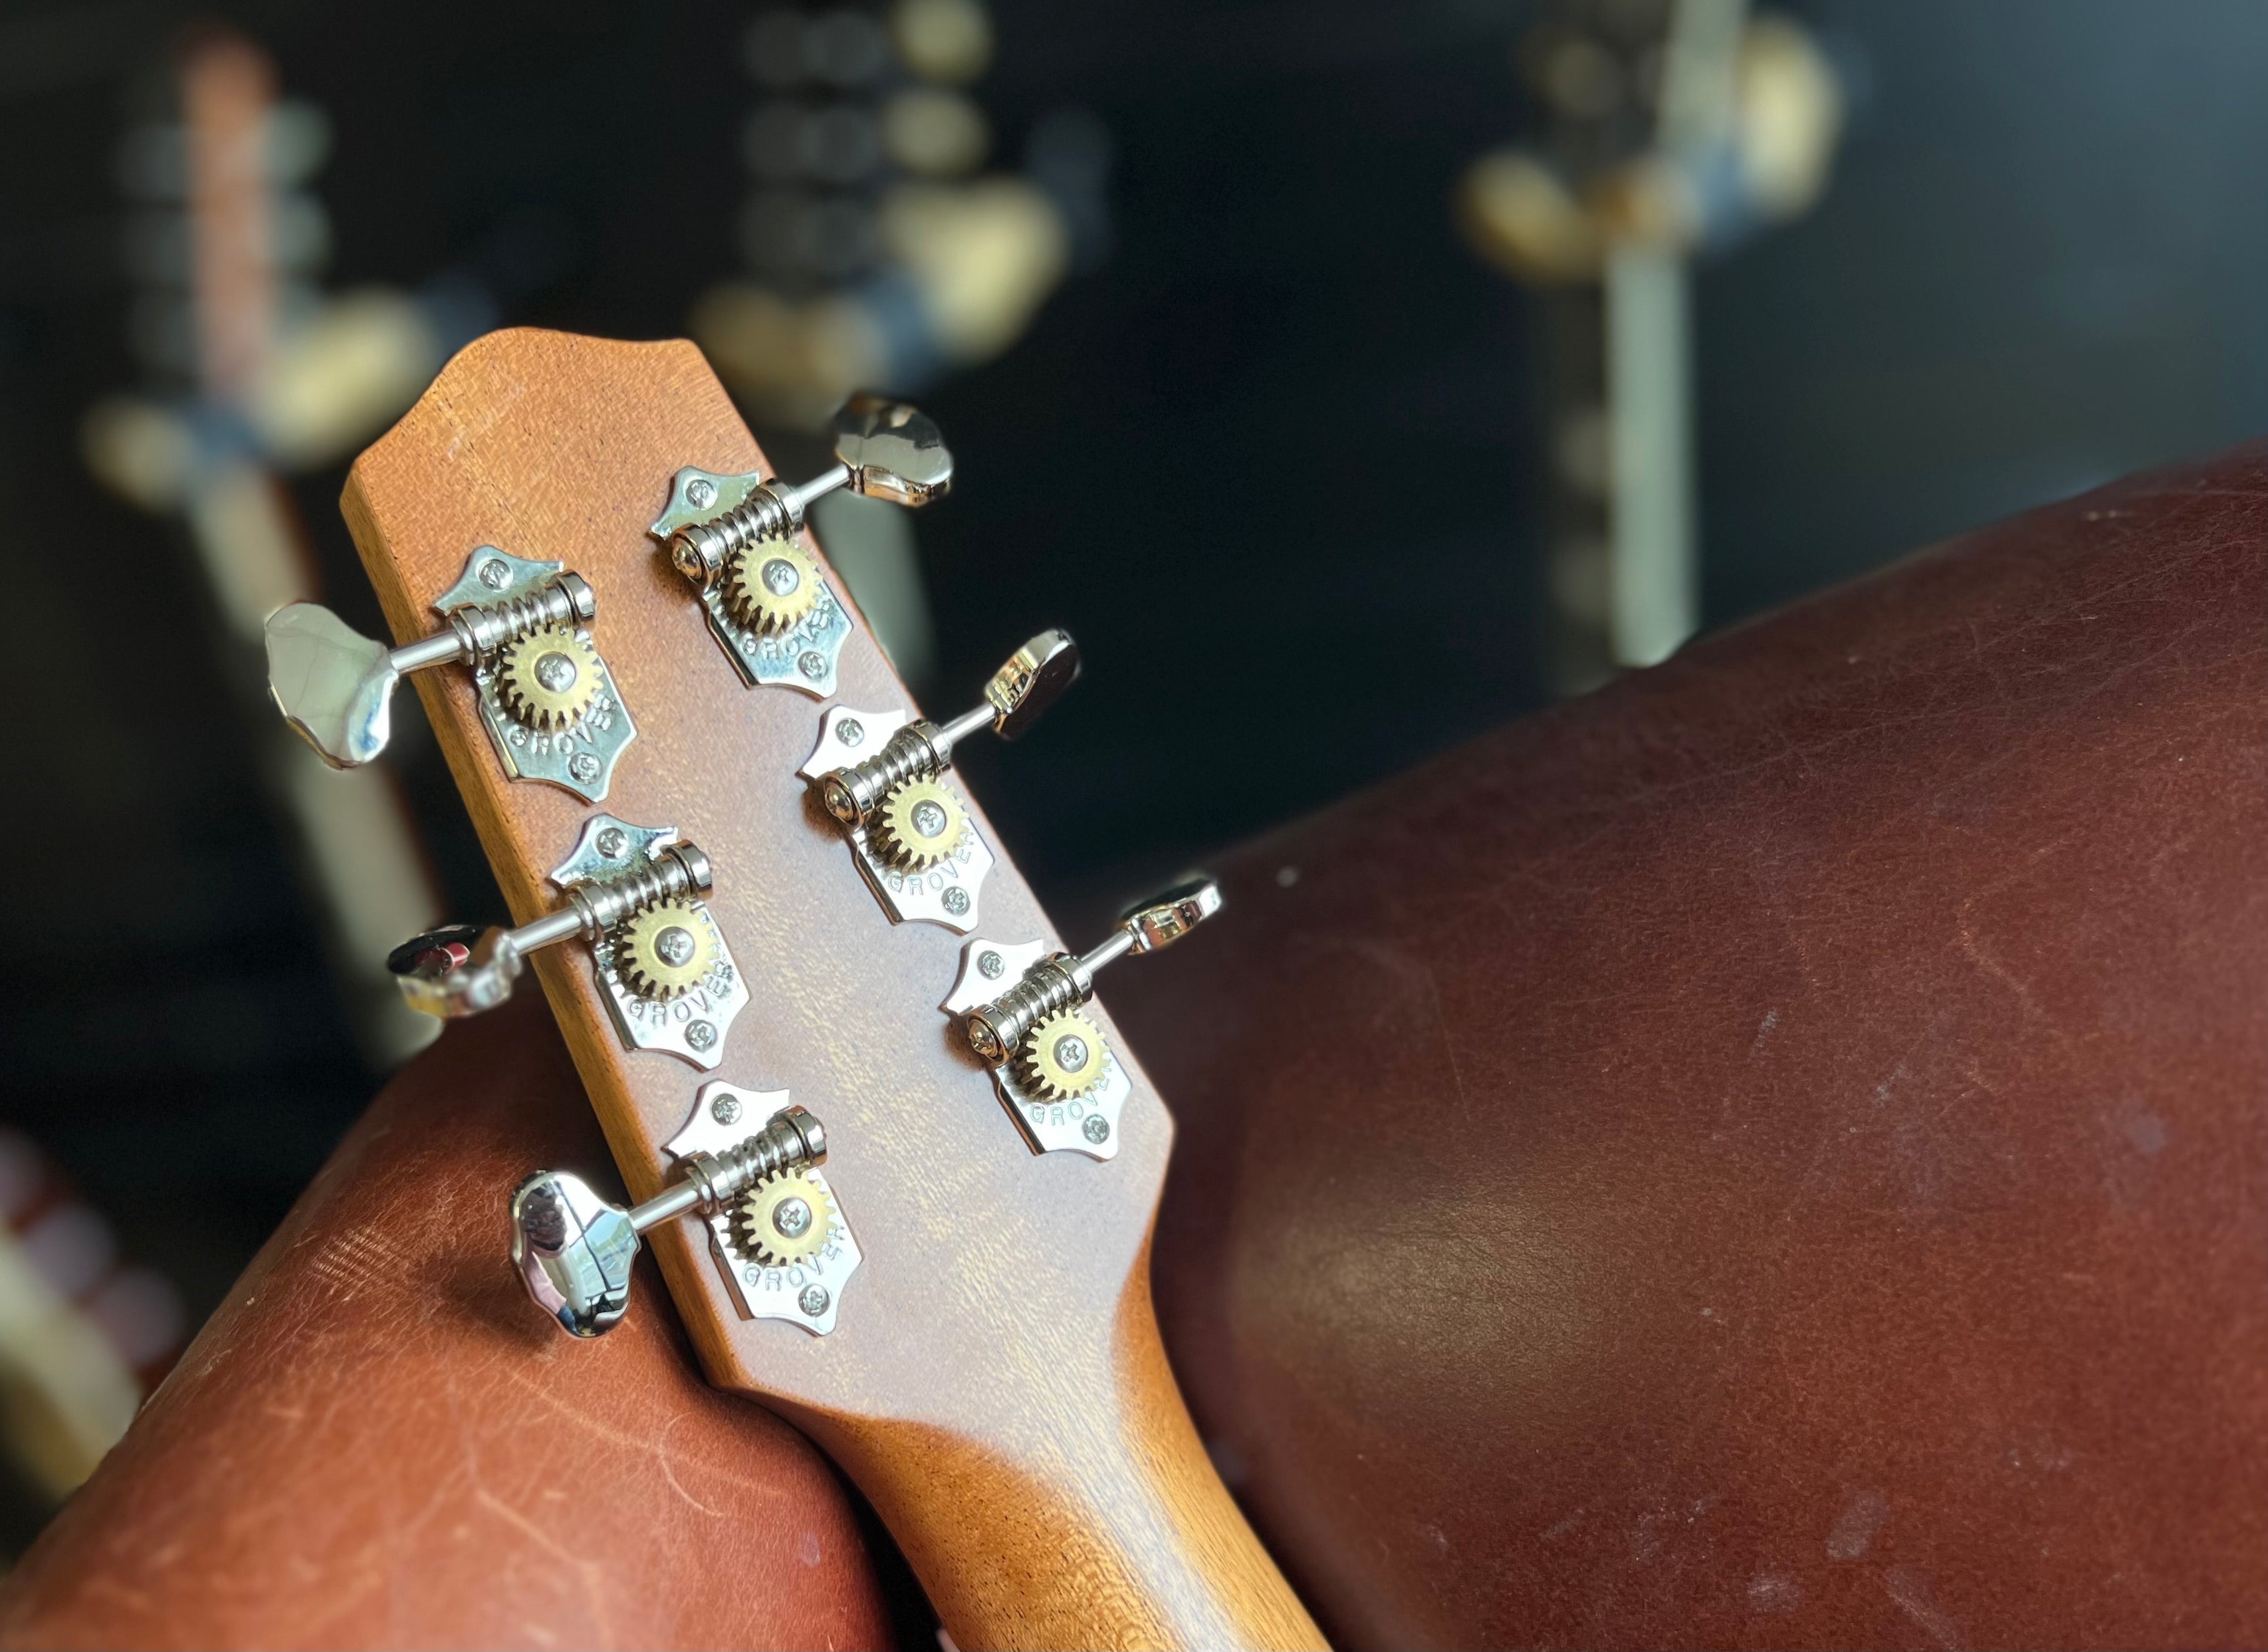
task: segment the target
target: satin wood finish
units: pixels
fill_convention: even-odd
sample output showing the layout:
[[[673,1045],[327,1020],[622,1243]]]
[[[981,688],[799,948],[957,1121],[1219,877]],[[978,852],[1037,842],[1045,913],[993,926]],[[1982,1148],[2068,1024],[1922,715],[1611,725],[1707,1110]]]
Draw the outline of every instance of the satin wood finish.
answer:
[[[478,543],[569,564],[602,593],[597,639],[640,718],[640,740],[617,772],[607,808],[628,819],[670,821],[703,844],[717,867],[712,903],[755,995],[733,1028],[719,1077],[752,1088],[786,1088],[828,1123],[829,1172],[868,1257],[832,1336],[739,1317],[695,1222],[656,1231],[652,1245],[712,1383],[764,1399],[799,1424],[859,1483],[902,1544],[955,1641],[964,1646],[1288,1646],[1321,1644],[1319,1634],[1234,1508],[1197,1440],[1160,1346],[1147,1288],[1148,1237],[1173,1127],[1140,1066],[1095,1007],[1133,1081],[1116,1162],[1027,1154],[980,1066],[928,1010],[955,972],[961,938],[934,925],[892,926],[842,855],[839,837],[792,772],[812,741],[819,708],[805,695],[744,687],[710,643],[698,609],[644,531],[681,465],[745,472],[765,461],[696,350],[681,342],[635,345],[518,329],[475,341],[353,469],[342,503],[396,637],[430,631],[429,605]],[[660,1146],[684,1125],[696,1089],[681,1064],[621,1049],[585,967],[541,954],[535,966],[633,1198],[652,1197],[669,1173]],[[471,688],[456,673],[416,682],[517,922],[549,904],[543,873],[575,839],[586,809],[564,792],[507,781],[488,751]],[[861,623],[838,662],[838,697],[858,705],[912,704]],[[1025,882],[1004,862],[986,890],[988,925],[1058,941]],[[1048,761],[1044,732],[1027,760]]]

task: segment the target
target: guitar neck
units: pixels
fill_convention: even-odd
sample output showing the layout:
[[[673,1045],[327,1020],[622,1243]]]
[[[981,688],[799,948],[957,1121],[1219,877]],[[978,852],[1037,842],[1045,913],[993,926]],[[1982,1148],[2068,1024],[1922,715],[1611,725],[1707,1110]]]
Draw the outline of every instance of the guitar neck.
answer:
[[[1130,1080],[1111,1160],[1031,1150],[939,1006],[961,969],[962,937],[932,923],[892,924],[797,770],[814,749],[822,704],[789,687],[747,687],[706,633],[690,589],[646,532],[682,466],[730,475],[770,468],[701,356],[686,343],[629,344],[518,329],[470,345],[351,472],[343,508],[394,633],[405,644],[435,631],[433,604],[483,544],[576,571],[599,595],[592,634],[637,725],[599,809],[697,841],[715,870],[707,900],[749,991],[711,1073],[619,1036],[586,947],[556,946],[531,955],[628,1188],[640,1200],[661,1191],[703,1084],[718,1079],[751,1094],[784,1091],[826,1122],[826,1176],[863,1257],[827,1332],[745,1314],[702,1221],[668,1220],[646,1235],[711,1383],[773,1405],[808,1432],[861,1486],[891,1528],[960,1645],[1319,1645],[1317,1632],[1243,1521],[1202,1449],[1162,1353],[1148,1298],[1148,1237],[1170,1142],[1170,1119],[1099,1001],[1086,1007]],[[517,923],[557,907],[549,874],[576,844],[594,808],[564,788],[508,778],[483,726],[470,673],[454,668],[414,678]],[[981,894],[983,934],[1062,945],[972,799],[970,822],[998,858]],[[835,702],[872,711],[916,708],[844,595],[851,623],[836,662]]]

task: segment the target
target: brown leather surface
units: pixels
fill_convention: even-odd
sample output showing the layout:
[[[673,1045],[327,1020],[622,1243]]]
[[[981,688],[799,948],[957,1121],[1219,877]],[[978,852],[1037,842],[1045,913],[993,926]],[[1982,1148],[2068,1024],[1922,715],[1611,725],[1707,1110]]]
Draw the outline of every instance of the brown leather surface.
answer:
[[[115,1449],[0,1589],[0,1644],[13,1647],[120,1646],[841,1647],[887,1644],[893,1638],[868,1553],[841,1485],[817,1451],[772,1414],[704,1385],[648,1260],[631,1315],[607,1339],[577,1345],[545,1324],[511,1272],[503,1198],[522,1174],[545,1164],[605,1167],[605,1148],[540,995],[531,992],[496,1014],[455,1026],[381,1095]]]
[[[2210,1644],[2268,1634],[2268,453],[2256,449],[2042,513],[1689,651],[1672,665],[1518,726],[1232,859],[1227,918],[1167,960],[1109,979],[1110,1004],[1177,1109],[1181,1149],[1159,1236],[1159,1297],[1177,1364],[1206,1429],[1278,1553],[1342,1644]],[[655,1284],[615,1337],[571,1346],[534,1320],[500,1266],[499,1191],[535,1162],[604,1162],[571,1073],[534,999],[457,1030],[375,1108],[122,1445],[0,1593],[4,1644],[858,1644],[887,1634],[869,1564],[832,1476],[784,1426],[701,1386]]]
[[[1276,1552],[1340,1645],[2198,1645],[2268,1641],[2268,453],[2257,447],[2037,513],[1691,649],[1669,665],[1511,728],[1232,858],[1224,921],[1168,960],[1110,978],[1104,993],[1175,1110],[1181,1133],[1157,1249],[1160,1316],[1197,1415]]]

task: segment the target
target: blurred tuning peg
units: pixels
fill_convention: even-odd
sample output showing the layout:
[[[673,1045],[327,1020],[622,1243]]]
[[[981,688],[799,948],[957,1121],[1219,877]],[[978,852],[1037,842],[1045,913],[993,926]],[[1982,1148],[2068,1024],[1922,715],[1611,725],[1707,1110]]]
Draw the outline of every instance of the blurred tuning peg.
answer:
[[[1068,633],[1050,629],[1024,643],[992,675],[978,704],[942,726],[926,719],[909,721],[903,712],[868,712],[834,706],[822,716],[819,744],[799,772],[815,784],[823,807],[844,827],[860,871],[895,920],[928,919],[967,933],[976,921],[976,896],[994,859],[962,802],[944,779],[958,742],[986,727],[1012,741],[1026,732],[1080,675],[1080,653]]]
[[[357,767],[376,756],[389,741],[391,696],[402,675],[456,660],[472,665],[483,721],[507,774],[553,782],[593,802],[604,798],[615,761],[636,732],[610,675],[585,629],[595,615],[595,594],[587,581],[554,563],[533,563],[484,546],[475,551],[457,585],[436,604],[446,623],[430,637],[394,649],[353,631],[328,608],[311,603],[291,603],[265,623],[271,694],[291,725],[334,767]]]
[[[1042,941],[1007,945],[977,938],[966,944],[960,977],[942,1007],[961,1017],[970,1048],[990,1067],[998,1091],[1036,1151],[1068,1149],[1106,1160],[1116,1152],[1118,1113],[1131,1086],[1097,1023],[1081,1011],[1094,998],[1096,972],[1123,955],[1154,952],[1172,944],[1219,911],[1223,901],[1217,881],[1197,874],[1130,911],[1109,936],[1081,955],[1046,951]]]
[[[812,503],[839,489],[918,509],[946,495],[952,483],[953,461],[933,421],[909,404],[861,394],[845,404],[835,419],[836,466],[797,486],[754,472],[728,475],[687,467],[675,473],[668,506],[648,529],[700,594],[713,634],[750,686],[779,682],[825,697],[834,693],[836,657],[850,628],[849,616],[798,540]]]
[[[512,1258],[532,1297],[563,1330],[578,1338],[596,1337],[613,1328],[628,1310],[631,1290],[631,1266],[644,1231],[681,1214],[717,1215],[757,1184],[825,1162],[827,1150],[821,1122],[799,1106],[779,1111],[760,1132],[718,1153],[694,1153],[681,1161],[681,1177],[652,1199],[627,1209],[601,1198],[583,1179],[569,1172],[547,1169],[524,1180],[512,1196]],[[802,1221],[817,1220],[806,1205]]]

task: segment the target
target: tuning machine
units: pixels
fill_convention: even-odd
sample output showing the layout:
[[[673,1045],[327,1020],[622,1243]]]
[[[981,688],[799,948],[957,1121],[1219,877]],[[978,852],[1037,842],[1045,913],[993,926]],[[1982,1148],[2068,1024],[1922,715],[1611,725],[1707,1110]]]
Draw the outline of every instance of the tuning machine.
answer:
[[[553,783],[592,802],[605,799],[616,761],[637,731],[610,672],[593,645],[588,626],[595,613],[595,594],[588,582],[556,562],[528,561],[485,545],[473,551],[459,580],[432,605],[448,623],[418,642],[391,649],[357,632],[320,604],[293,603],[276,611],[265,624],[271,694],[289,722],[333,767],[350,768],[371,762],[389,741],[392,695],[401,675],[458,660],[472,665],[481,718],[507,775]]]
[[[995,861],[962,800],[944,778],[958,742],[988,726],[1007,741],[1020,738],[1079,675],[1079,651],[1067,633],[1051,629],[1028,640],[993,675],[978,705],[944,725],[909,719],[904,711],[867,712],[832,706],[822,716],[818,744],[798,774],[814,784],[827,812],[844,827],[858,870],[895,921],[931,920],[965,934],[976,925],[981,885]]]
[[[933,422],[910,405],[864,395],[850,399],[835,417],[836,466],[799,486],[788,487],[757,472],[725,476],[687,466],[674,477],[668,506],[648,531],[662,542],[674,565],[697,590],[712,634],[749,686],[782,683],[825,698],[835,693],[836,659],[850,628],[850,615],[799,539],[812,503],[839,488],[917,509],[945,495],[951,486],[952,460]]]
[[[564,892],[561,905],[541,918],[511,930],[449,926],[416,937],[394,950],[387,962],[412,1007],[449,1019],[490,1009],[508,998],[530,952],[578,937],[591,942],[597,982],[625,1046],[664,1051],[710,1070],[722,1062],[726,1033],[749,993],[703,896],[712,886],[707,855],[669,827],[640,827],[601,813],[587,822],[574,852],[549,877]]]
[[[1222,895],[1213,880],[1200,875],[1183,881],[1129,913],[1107,939],[1080,956],[1049,951],[1045,940],[1007,945],[976,937],[964,946],[960,977],[941,1008],[961,1018],[970,1048],[990,1066],[996,1088],[1035,1152],[1071,1151],[1107,1161],[1118,1153],[1120,1113],[1132,1086],[1098,1025],[1082,1009],[1094,997],[1096,972],[1122,955],[1160,950],[1219,911]]]
[[[800,1164],[785,1166],[744,1183],[736,1199],[704,1209],[713,1260],[744,1316],[787,1320],[819,1335],[833,1330],[842,1291],[864,1258],[834,1190],[817,1166],[827,1158],[821,1138],[814,1154]],[[810,1118],[783,1091],[753,1092],[717,1080],[702,1087],[689,1123],[664,1148],[689,1170],[709,1158],[725,1154],[741,1137],[746,1119],[760,1117]]]
[[[541,1171],[522,1182],[512,1196],[512,1258],[533,1299],[563,1329],[580,1339],[611,1330],[628,1309],[640,1234],[674,1217],[697,1213],[711,1226],[712,1249],[744,1314],[790,1320],[819,1335],[833,1330],[840,1291],[861,1258],[828,1184],[816,1168],[828,1155],[821,1121],[778,1093],[756,1095],[715,1082],[703,1088],[693,1123],[667,1148],[679,1161],[681,1177],[653,1199],[628,1209],[601,1198],[580,1176],[559,1170]],[[778,1103],[764,1127],[748,1135],[736,1126],[758,1106]]]

